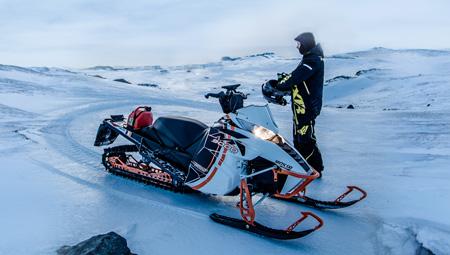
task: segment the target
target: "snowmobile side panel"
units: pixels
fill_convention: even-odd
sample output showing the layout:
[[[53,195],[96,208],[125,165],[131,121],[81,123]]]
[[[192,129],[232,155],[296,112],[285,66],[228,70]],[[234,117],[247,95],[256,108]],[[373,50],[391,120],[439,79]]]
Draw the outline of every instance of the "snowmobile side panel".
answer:
[[[227,194],[234,190],[240,183],[239,175],[236,175],[236,169],[238,168],[241,158],[241,154],[231,135],[224,133],[218,128],[211,127],[208,131],[205,138],[202,142],[202,146],[192,159],[189,169],[189,177],[187,183],[187,185],[194,189],[205,193],[221,195]]]

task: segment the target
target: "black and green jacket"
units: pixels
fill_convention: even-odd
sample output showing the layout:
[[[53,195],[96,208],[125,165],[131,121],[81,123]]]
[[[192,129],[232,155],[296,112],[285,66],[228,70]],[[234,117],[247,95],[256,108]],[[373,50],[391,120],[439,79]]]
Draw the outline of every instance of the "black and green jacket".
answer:
[[[324,76],[324,71],[323,52],[319,43],[316,46],[304,55],[302,61],[293,72],[277,83],[277,89],[283,91],[287,91],[291,90],[292,102],[292,108],[294,115],[294,121],[297,127],[314,120],[319,115],[322,107],[322,100]]]

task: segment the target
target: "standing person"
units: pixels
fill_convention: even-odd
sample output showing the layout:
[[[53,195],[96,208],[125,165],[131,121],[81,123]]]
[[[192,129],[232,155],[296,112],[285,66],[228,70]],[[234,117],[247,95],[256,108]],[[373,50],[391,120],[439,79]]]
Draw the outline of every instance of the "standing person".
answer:
[[[324,168],[321,154],[316,142],[315,131],[315,119],[320,113],[322,106],[322,100],[324,76],[324,63],[323,59],[324,55],[320,44],[316,44],[313,33],[307,32],[301,34],[295,38],[299,52],[303,56],[302,60],[295,70],[291,74],[284,75],[274,87],[281,91],[290,91],[292,99],[293,123],[293,139],[295,147],[315,170],[319,171],[321,177]]]

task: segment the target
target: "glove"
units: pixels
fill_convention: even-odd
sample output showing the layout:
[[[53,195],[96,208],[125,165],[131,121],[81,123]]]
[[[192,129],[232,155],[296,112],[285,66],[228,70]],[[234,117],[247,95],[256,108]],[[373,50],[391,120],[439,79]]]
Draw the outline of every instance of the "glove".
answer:
[[[277,82],[279,82],[285,78],[285,77],[289,75],[289,74],[283,72],[281,73],[277,73]]]

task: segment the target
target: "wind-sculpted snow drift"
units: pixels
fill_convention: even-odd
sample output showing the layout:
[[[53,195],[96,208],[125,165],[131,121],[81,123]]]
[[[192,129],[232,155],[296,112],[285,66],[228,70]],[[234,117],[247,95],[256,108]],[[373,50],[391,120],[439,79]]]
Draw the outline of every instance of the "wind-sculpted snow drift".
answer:
[[[115,113],[127,114],[138,105],[151,105],[156,117],[167,115],[188,116],[209,124],[221,117],[219,106],[204,99],[202,95],[223,85],[241,83],[245,93],[249,93],[248,104],[265,104],[259,89],[264,80],[275,78],[277,72],[287,72],[295,68],[300,59],[288,59],[272,54],[258,54],[248,57],[228,58],[215,63],[182,66],[118,67],[101,67],[71,70],[55,68],[0,65],[0,131],[2,170],[0,181],[0,227],[0,254],[51,254],[64,244],[73,244],[88,236],[114,231],[125,237],[131,250],[139,254],[174,254],[180,252],[202,254],[399,254],[418,251],[444,255],[449,252],[450,174],[447,169],[450,164],[450,52],[427,50],[394,50],[378,48],[370,50],[326,57],[326,80],[340,76],[352,79],[336,79],[325,87],[324,108],[317,121],[317,133],[325,162],[324,178],[310,189],[327,200],[348,183],[364,187],[369,195],[363,204],[338,212],[313,211],[327,222],[319,232],[299,241],[279,242],[216,225],[206,217],[213,212],[234,214],[236,199],[210,196],[174,194],[104,173],[100,162],[102,151],[92,146],[99,121]],[[265,201],[258,215],[266,224],[284,226],[304,207],[270,199]],[[269,105],[283,135],[290,138],[291,124],[290,107]],[[355,106],[353,110],[337,107],[350,104]],[[132,84],[114,82],[114,79],[125,79]],[[137,84],[158,84],[157,88]]]

